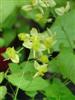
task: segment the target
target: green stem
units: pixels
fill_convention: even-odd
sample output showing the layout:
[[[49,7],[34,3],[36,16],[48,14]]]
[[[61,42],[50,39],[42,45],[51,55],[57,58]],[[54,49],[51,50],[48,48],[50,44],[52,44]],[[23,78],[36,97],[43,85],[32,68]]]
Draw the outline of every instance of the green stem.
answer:
[[[15,94],[15,92],[11,85],[9,83],[10,88],[13,93],[13,98]]]
[[[50,54],[50,49],[48,49],[48,54]]]
[[[37,57],[36,56],[36,54],[34,50],[33,52],[33,58]]]
[[[16,91],[15,95],[14,100],[18,100],[16,99],[18,94],[19,88],[17,88]]]
[[[5,73],[5,76],[3,77],[7,78],[7,73],[9,72],[9,68],[8,68]]]
[[[11,96],[13,99],[13,95],[11,93],[7,92],[7,94]]]
[[[16,92],[14,98],[14,100],[17,100],[17,96],[19,89],[19,87],[17,87]],[[22,79],[24,75],[24,69],[22,75],[20,82],[19,80],[19,84],[20,84]]]
[[[19,53],[25,48],[23,47],[21,48],[16,52]]]
[[[67,81],[63,84],[67,85],[71,82],[70,79],[69,81]]]

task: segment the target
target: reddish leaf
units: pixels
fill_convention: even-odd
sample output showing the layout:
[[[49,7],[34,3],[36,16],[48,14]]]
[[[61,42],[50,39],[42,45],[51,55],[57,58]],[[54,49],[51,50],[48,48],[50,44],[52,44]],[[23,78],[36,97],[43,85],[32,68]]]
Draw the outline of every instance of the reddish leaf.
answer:
[[[5,52],[6,48],[0,48],[0,72],[5,71],[6,71],[8,67],[8,62],[10,61],[4,61],[4,59],[1,54],[4,52]]]

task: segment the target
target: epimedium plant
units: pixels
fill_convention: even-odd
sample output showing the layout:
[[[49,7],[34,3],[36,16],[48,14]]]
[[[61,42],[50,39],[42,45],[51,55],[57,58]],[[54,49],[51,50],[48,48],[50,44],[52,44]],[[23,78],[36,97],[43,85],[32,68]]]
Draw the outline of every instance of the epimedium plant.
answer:
[[[23,87],[21,87],[18,85],[21,84],[22,84],[23,86],[22,82],[18,84],[14,83],[13,83],[14,79],[12,82],[11,78],[12,76],[17,75],[21,75],[22,73],[22,77],[19,77],[23,79],[18,79],[22,81],[24,78],[25,74],[26,75],[28,76],[27,77],[29,77],[27,84],[26,85],[26,81],[24,85],[25,86],[25,91],[27,87],[27,92],[29,91],[33,91],[35,94],[36,90],[42,89],[49,84],[45,82],[47,81],[45,81],[39,76],[44,76],[44,75],[48,70],[48,61],[49,63],[48,56],[52,52],[51,50],[54,45],[56,41],[54,38],[56,36],[52,34],[50,30],[50,35],[49,33],[42,35],[41,33],[37,33],[39,32],[34,28],[32,28],[32,31],[31,29],[30,34],[25,33],[21,33],[18,35],[19,39],[19,40],[23,41],[23,45],[22,43],[23,47],[21,48],[19,48],[21,49],[17,51],[13,48],[15,47],[11,47],[7,48],[7,49],[4,55],[7,58],[4,60],[9,60],[9,59],[13,62],[11,65],[8,66],[13,66],[13,63],[16,63],[16,64],[18,67],[18,69],[14,70],[14,69],[15,68],[11,69],[11,73],[13,74],[9,75],[5,74],[6,79],[13,84],[19,87],[18,88],[18,89],[21,88],[23,89],[24,91]],[[18,63],[20,62],[19,54],[24,47],[28,48],[29,50],[30,48],[30,54],[27,61],[22,64],[21,65],[22,67],[25,66],[22,70],[22,68],[19,69],[19,65],[20,66]],[[32,85],[34,84],[35,86],[34,87],[30,86],[31,89],[28,89],[29,83],[30,85],[32,81]],[[42,88],[43,81],[45,83],[43,87]],[[18,98],[16,97],[16,95],[17,97],[16,93],[14,99]],[[35,59],[32,61],[30,61],[30,59]],[[18,72],[17,74],[16,70],[20,70]],[[42,83],[38,84],[40,82],[42,82]],[[15,67],[15,64],[14,65]],[[30,68],[27,68],[28,67]],[[13,73],[12,71],[13,70]],[[27,74],[30,74],[28,75]],[[37,86],[38,85],[40,86]]]
[[[52,36],[54,35],[50,36],[46,34],[46,36],[44,33],[44,37],[42,34],[38,33],[36,29],[35,28],[32,28],[31,32],[30,30],[30,34],[20,33],[18,36],[21,41],[23,41],[23,47],[25,47],[31,50],[29,51],[32,52],[32,56],[33,54],[32,58],[35,59],[34,62],[34,66],[37,71],[38,69],[38,71],[34,76],[34,77],[40,75],[44,75],[45,72],[47,72],[47,68],[48,58],[48,54],[50,54],[50,51],[52,50],[50,50],[55,43],[54,36]],[[20,52],[15,51],[14,47],[10,48],[7,48],[6,52],[6,56],[7,55],[10,60],[11,58],[11,61],[15,63],[19,63],[19,58],[18,53]],[[42,52],[46,51],[46,53],[45,54]],[[28,60],[31,59],[29,56]],[[43,63],[40,65],[39,62]]]
[[[56,42],[55,38],[54,40],[55,34],[51,34],[53,33],[49,30],[48,29],[48,33],[44,34],[44,35],[40,33],[38,33],[38,32],[35,28],[31,28],[33,29],[30,32],[30,34],[26,33],[21,33],[18,35],[19,39],[19,40],[23,41],[22,46],[24,47],[20,48],[21,49],[17,51],[13,48],[15,47],[11,47],[7,48],[7,49],[4,55],[5,55],[6,59],[4,60],[6,60],[10,59],[13,63],[12,62],[9,66],[11,74],[9,75],[8,76],[6,71],[5,76],[5,78],[14,85],[18,87],[16,91],[15,96],[12,97],[15,99],[17,98],[17,95],[19,88],[23,89],[25,92],[33,98],[34,96],[35,95],[37,90],[41,90],[47,92],[47,91],[43,90],[50,85],[49,84],[46,80],[40,78],[44,76],[47,71],[48,73],[49,62],[50,62],[48,58],[49,55],[51,54],[52,50],[51,50],[55,44]],[[20,63],[19,53],[24,49],[25,46],[26,48],[30,49],[30,54],[27,61],[23,62],[24,63],[18,64],[19,63]],[[33,61],[31,60],[30,62],[30,59],[33,59]],[[31,95],[32,92],[34,95]],[[39,83],[40,81],[40,85]],[[23,84],[24,82],[24,86]],[[42,85],[43,83],[43,87]]]
[[[0,100],[6,100],[6,95],[10,95],[12,100],[16,100],[21,99],[17,96],[19,95],[19,91],[21,90],[30,98],[27,100],[66,100],[66,99],[70,100],[74,100],[75,98],[74,94],[71,91],[68,87],[68,86],[71,82],[75,85],[75,77],[74,79],[75,73],[75,55],[74,51],[75,45],[74,40],[75,42],[75,30],[74,25],[75,27],[75,20],[74,22],[75,16],[75,1],[73,0],[59,0],[27,0],[29,1],[23,0],[15,0],[17,1],[12,0],[8,0],[4,1],[0,1],[2,5],[2,8],[0,8],[1,13],[0,14],[0,30],[1,34],[0,41],[0,47],[6,47],[4,51],[1,51],[0,56],[0,63],[5,63],[4,67],[6,63],[7,68],[6,72],[5,70],[0,72]],[[13,93],[8,92],[8,88],[5,83],[5,85],[3,85],[4,80],[6,80],[10,85],[13,92]],[[53,56],[53,53],[58,53],[58,54]],[[43,96],[39,98],[38,98],[39,94]],[[6,10],[9,9],[9,11]],[[2,66],[1,64],[0,67]]]

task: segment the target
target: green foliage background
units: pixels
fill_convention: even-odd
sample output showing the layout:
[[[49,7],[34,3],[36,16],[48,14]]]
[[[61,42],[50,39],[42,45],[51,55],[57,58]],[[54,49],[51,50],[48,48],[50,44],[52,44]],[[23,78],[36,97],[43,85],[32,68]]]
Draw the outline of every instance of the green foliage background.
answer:
[[[0,37],[0,47],[8,47],[14,40],[18,34],[18,33],[23,32],[29,32],[32,27],[32,26],[29,21],[32,19],[33,20],[40,25],[41,28],[44,29],[47,21],[47,18],[50,17],[50,12],[55,18],[55,20],[52,25],[51,25],[47,27],[53,31],[51,32],[56,32],[56,40],[57,40],[56,44],[53,49],[54,51],[58,51],[59,53],[59,54],[56,58],[52,59],[49,63],[49,71],[54,73],[58,73],[62,75],[65,79],[66,78],[75,84],[75,50],[74,52],[75,46],[75,0],[69,0],[71,4],[71,10],[67,13],[62,16],[57,16],[53,11],[53,9],[47,9],[47,11],[45,11],[44,19],[41,22],[37,20],[35,16],[38,11],[33,10],[33,11],[29,13],[25,12],[25,13],[21,10],[21,6],[27,4],[31,1],[29,0],[0,0],[0,35],[1,33],[2,37]],[[6,75],[2,72],[1,74],[0,72],[0,83],[3,81],[4,77],[13,85],[17,87],[19,90],[19,88],[23,90],[28,95],[33,98],[37,93],[37,91],[41,91],[46,97],[46,100],[75,100],[75,96],[72,93],[67,87],[61,80],[57,78],[53,78],[53,82],[51,84],[50,80],[44,80],[43,78],[39,77],[33,80],[32,77],[36,71],[33,68],[33,62],[24,62],[20,64],[21,65],[10,63],[9,66],[11,74],[10,75]],[[57,4],[56,7],[60,7],[66,4],[67,0],[55,0]],[[6,93],[6,88],[2,86],[0,86],[0,95],[1,99],[4,97]],[[45,30],[45,31],[41,33],[43,34],[48,31]],[[28,20],[24,22],[24,20],[22,18],[26,19]],[[22,16],[23,17],[19,19],[17,18],[20,17]],[[12,28],[12,27],[16,27],[17,28]],[[1,97],[2,95],[3,97]]]

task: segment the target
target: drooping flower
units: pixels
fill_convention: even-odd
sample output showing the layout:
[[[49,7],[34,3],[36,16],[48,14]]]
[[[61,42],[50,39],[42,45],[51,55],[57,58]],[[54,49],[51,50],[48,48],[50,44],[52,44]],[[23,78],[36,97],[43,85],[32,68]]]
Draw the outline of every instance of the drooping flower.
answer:
[[[23,41],[23,46],[30,49],[32,48],[32,43],[30,39],[30,35],[27,33],[20,33],[18,36],[19,40]]]
[[[15,51],[14,47],[9,47],[8,49],[7,47],[6,54],[8,56],[8,60],[9,58],[12,62],[16,63],[19,63],[19,57],[16,50]]]
[[[41,41],[41,37],[39,36],[40,32],[39,34],[38,31],[34,28],[32,28],[31,33],[31,37],[32,45],[32,49],[39,52],[46,50],[45,46],[44,45]]]
[[[63,15],[70,10],[70,2],[68,1],[66,5],[66,7],[64,7],[56,8],[55,11],[57,15],[62,16]]]
[[[19,40],[24,41],[26,41],[30,39],[30,35],[26,33],[20,33],[18,36]]]
[[[32,28],[31,33],[30,31],[31,35],[32,47],[33,50],[38,51],[40,47],[40,40],[37,30],[34,28]]]
[[[44,51],[45,50],[45,46],[41,43],[39,34],[37,30],[35,29],[37,28],[32,28],[32,31],[31,29],[30,34],[23,34],[21,33],[18,35],[19,39],[23,41],[23,46],[30,49],[34,49],[33,50],[38,52],[39,51]]]
[[[21,6],[23,7],[21,9],[25,11],[31,11],[32,9],[32,5],[28,4],[28,5]]]
[[[38,0],[31,0],[32,6],[34,6],[38,5]]]
[[[24,41],[23,44],[23,46],[29,49],[33,48],[32,47],[32,42],[30,41]]]
[[[55,43],[53,36],[50,36],[46,38],[44,42],[44,46],[45,45],[47,49],[52,48],[52,47]]]
[[[42,76],[48,71],[47,64],[43,64],[41,65],[37,62],[35,60],[34,65],[34,66],[37,71],[35,75],[33,76],[34,78],[38,76]]]
[[[40,3],[41,7],[52,7],[56,6],[56,2],[53,0],[39,0],[39,5]]]
[[[65,8],[65,12],[68,12],[70,9],[71,8],[70,3],[68,0]]]
[[[50,48],[51,50],[56,42],[56,41],[54,37],[56,35],[51,32],[53,31],[48,30],[50,34],[51,35],[47,34],[47,31],[46,34],[44,34],[38,33],[37,29],[36,28],[32,28],[30,32],[30,34],[26,34],[22,33],[24,34],[20,33],[18,36],[21,41],[23,41],[23,46],[29,49],[33,52],[32,55],[33,53],[33,58],[35,58],[37,54],[40,58],[41,56],[40,60],[44,63],[47,63],[48,61],[48,60],[47,56],[43,55],[44,50],[45,51],[48,51],[49,55],[50,53]]]

